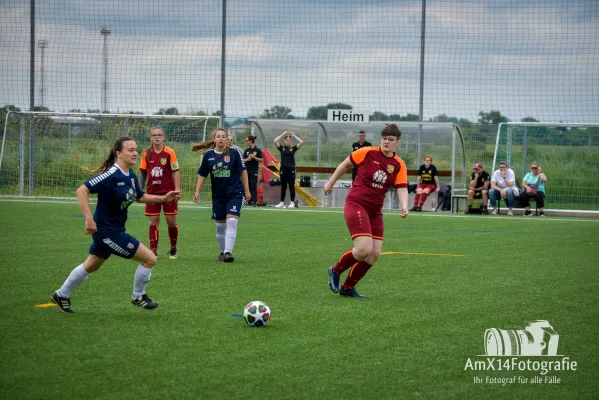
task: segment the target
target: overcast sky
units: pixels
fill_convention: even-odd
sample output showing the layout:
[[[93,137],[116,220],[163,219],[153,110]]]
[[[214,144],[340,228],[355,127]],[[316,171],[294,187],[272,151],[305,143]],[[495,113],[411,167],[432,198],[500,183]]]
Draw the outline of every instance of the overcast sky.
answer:
[[[304,118],[309,108],[337,101],[352,105],[356,110],[392,114],[419,113],[421,1],[333,1],[283,0],[271,1],[227,0],[226,115],[234,118],[260,114],[265,109],[279,104],[291,108],[293,115]],[[441,114],[476,120],[479,111],[499,110],[513,121],[530,115],[542,121],[599,122],[599,0],[569,0],[427,0],[424,107],[425,119]],[[151,114],[160,108],[177,107],[182,114],[202,110],[212,113],[220,109],[221,0],[174,0],[169,2],[153,0],[104,1],[36,0],[36,39],[48,39],[44,60],[44,105],[55,111],[102,108],[103,40],[99,30],[105,25],[112,31],[108,39],[108,107],[111,112],[139,111]],[[14,104],[23,109],[29,108],[29,0],[0,0],[0,105]],[[36,105],[40,105],[41,50],[36,48]]]

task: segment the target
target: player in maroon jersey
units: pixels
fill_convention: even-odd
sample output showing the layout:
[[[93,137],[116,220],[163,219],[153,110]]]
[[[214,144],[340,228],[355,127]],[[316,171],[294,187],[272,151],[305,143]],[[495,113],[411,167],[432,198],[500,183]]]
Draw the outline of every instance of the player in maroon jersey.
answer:
[[[147,179],[147,193],[160,195],[175,190],[180,191],[180,176],[178,159],[173,149],[164,145],[164,130],[159,127],[152,127],[150,132],[151,146],[142,153],[140,168],[141,176],[140,183],[143,190]],[[178,212],[178,200],[162,204],[146,204],[145,215],[150,217],[149,228],[150,249],[157,255],[159,236],[159,227],[161,208],[164,212],[168,228],[168,233],[170,241],[170,247],[169,258],[176,259],[177,255],[178,226],[176,222],[176,216]]]
[[[403,219],[408,216],[408,192],[407,169],[403,160],[394,152],[398,145],[401,135],[401,131],[394,123],[385,127],[381,133],[380,147],[364,147],[354,152],[340,164],[324,187],[325,195],[332,193],[334,185],[341,176],[351,170],[352,166],[359,166],[357,175],[345,201],[344,216],[353,241],[354,247],[343,254],[335,265],[329,267],[329,286],[332,291],[341,295],[360,298],[365,296],[358,293],[354,287],[381,255],[384,229],[382,209],[387,190],[391,187],[396,188]],[[346,269],[351,269],[343,285],[339,288],[340,276]]]

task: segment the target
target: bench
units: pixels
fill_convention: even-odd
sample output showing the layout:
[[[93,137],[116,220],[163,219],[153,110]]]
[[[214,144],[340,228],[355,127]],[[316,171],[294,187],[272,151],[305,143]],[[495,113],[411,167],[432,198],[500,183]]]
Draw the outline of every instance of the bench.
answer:
[[[538,216],[538,206],[535,198],[531,198],[530,197],[529,202],[534,202],[535,206],[535,216]],[[501,204],[502,198],[499,198],[497,201],[497,212],[498,216],[500,214]],[[518,197],[517,196],[515,201],[517,201]],[[532,207],[532,204],[531,205]]]

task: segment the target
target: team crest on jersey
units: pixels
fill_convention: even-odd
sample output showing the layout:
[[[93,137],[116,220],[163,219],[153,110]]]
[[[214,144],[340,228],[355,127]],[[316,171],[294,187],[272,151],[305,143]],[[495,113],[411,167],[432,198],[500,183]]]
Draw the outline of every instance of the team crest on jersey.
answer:
[[[160,164],[164,166],[165,164],[166,166],[167,160],[166,158],[165,158],[161,158],[160,160]]]
[[[224,161],[225,163],[229,163],[230,159],[230,157],[228,156],[224,156]]]
[[[388,165],[387,168],[388,173],[393,173],[394,171],[394,166],[392,165]]]

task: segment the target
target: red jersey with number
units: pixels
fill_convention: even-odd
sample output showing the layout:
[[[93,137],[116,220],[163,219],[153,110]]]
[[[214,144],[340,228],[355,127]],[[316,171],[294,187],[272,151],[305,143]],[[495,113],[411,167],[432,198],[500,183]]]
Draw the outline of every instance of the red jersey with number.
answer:
[[[349,192],[346,200],[358,203],[371,210],[380,210],[384,203],[386,193],[390,187],[399,188],[407,188],[408,184],[407,175],[407,169],[403,160],[394,153],[391,157],[385,156],[380,147],[364,147],[350,154],[350,160],[354,165],[359,166],[357,175]]]
[[[164,194],[175,189],[173,177],[173,172],[179,170],[178,160],[173,149],[165,145],[161,152],[157,152],[152,149],[143,151],[139,170],[146,171],[147,175],[147,194]],[[148,150],[150,153],[148,157]]]

